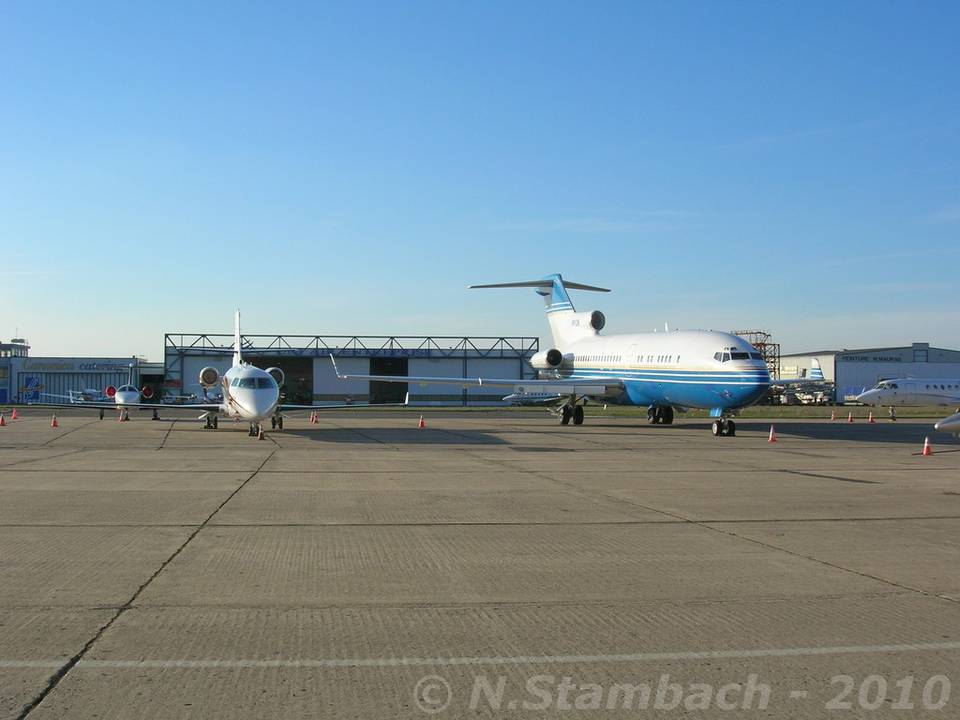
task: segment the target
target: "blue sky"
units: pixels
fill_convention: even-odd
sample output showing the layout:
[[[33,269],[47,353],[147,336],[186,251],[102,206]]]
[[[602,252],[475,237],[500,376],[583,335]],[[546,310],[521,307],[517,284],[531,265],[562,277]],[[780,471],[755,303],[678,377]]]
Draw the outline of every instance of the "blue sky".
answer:
[[[230,331],[232,308],[240,306],[249,332],[420,334],[546,334],[538,300],[526,291],[465,291],[466,284],[533,278],[550,272],[615,289],[609,296],[575,295],[578,309],[603,309],[609,333],[661,327],[768,328],[787,350],[928,342],[960,348],[956,309],[960,222],[960,94],[958,88],[960,5],[953,3],[563,3],[101,3],[7,2],[0,6],[0,338],[25,334],[37,354],[141,354],[160,358],[163,331]]]

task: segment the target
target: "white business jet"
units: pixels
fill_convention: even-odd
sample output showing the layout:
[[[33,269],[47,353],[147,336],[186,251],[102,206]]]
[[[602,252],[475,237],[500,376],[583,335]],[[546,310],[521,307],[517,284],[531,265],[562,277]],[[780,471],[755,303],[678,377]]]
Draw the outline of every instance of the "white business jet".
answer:
[[[259,436],[264,420],[270,419],[273,428],[282,429],[283,425],[284,411],[328,410],[333,409],[357,409],[361,407],[378,407],[383,405],[294,405],[280,402],[280,387],[285,379],[281,368],[273,367],[264,370],[243,361],[241,353],[240,313],[238,309],[235,316],[235,328],[232,366],[221,376],[215,367],[204,367],[199,374],[199,383],[205,390],[219,386],[222,390],[222,399],[203,403],[186,403],[168,406],[180,410],[202,410],[199,420],[205,420],[205,429],[217,429],[219,416],[249,422],[249,436]],[[76,402],[67,404],[33,404],[48,407],[74,407],[99,408],[116,407],[118,403],[84,402]],[[123,408],[157,408],[156,404],[141,403],[138,396],[136,401],[123,401]],[[408,397],[403,404],[407,405]]]

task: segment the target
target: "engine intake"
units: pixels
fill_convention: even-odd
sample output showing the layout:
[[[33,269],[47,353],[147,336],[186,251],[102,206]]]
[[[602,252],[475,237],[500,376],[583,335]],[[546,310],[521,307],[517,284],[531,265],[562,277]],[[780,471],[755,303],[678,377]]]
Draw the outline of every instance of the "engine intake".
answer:
[[[590,317],[590,325],[594,330],[599,331],[603,329],[605,325],[605,315],[600,311],[592,311]]]
[[[202,369],[199,374],[199,382],[204,388],[214,387],[218,382],[220,375],[219,371],[213,367],[207,366]]]
[[[278,387],[281,387],[284,383],[285,377],[284,373],[280,368],[276,367],[270,367],[265,371],[271,375],[277,384]]]
[[[554,348],[549,350],[537,353],[530,359],[531,366],[537,369],[545,369],[558,367],[563,363],[564,357],[562,353],[557,349]]]

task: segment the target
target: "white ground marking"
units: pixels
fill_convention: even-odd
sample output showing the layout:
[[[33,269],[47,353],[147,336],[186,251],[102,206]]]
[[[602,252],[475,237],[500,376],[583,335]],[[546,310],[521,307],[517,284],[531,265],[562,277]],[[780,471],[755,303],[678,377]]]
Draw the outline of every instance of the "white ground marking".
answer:
[[[538,664],[602,663],[673,661],[714,659],[735,659],[816,656],[856,654],[960,650],[960,641],[875,645],[782,648],[735,650],[693,651],[598,655],[545,655],[523,656],[357,658],[353,659],[311,659],[265,660],[242,659],[226,660],[103,660],[81,659],[75,667],[96,669],[113,668],[183,668],[194,669],[217,668],[320,668],[371,667],[375,668],[433,666]],[[58,660],[0,660],[0,668],[60,668],[67,662]]]

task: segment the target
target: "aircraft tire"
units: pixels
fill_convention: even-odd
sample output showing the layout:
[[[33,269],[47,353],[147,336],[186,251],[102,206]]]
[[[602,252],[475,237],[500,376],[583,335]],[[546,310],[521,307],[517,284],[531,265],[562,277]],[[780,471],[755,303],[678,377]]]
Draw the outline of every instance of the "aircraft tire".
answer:
[[[674,411],[672,407],[664,407],[662,410],[661,421],[663,424],[672,425],[674,418]]]
[[[722,421],[718,419],[713,422],[711,426],[711,430],[712,434],[716,437],[720,437],[724,434]]]
[[[568,405],[564,405],[560,410],[560,425],[569,425],[572,415],[572,408]]]
[[[736,424],[733,420],[729,420],[726,424],[726,435],[731,437],[736,435]]]
[[[584,410],[582,405],[578,405],[573,408],[572,417],[574,425],[582,425],[584,421]]]

